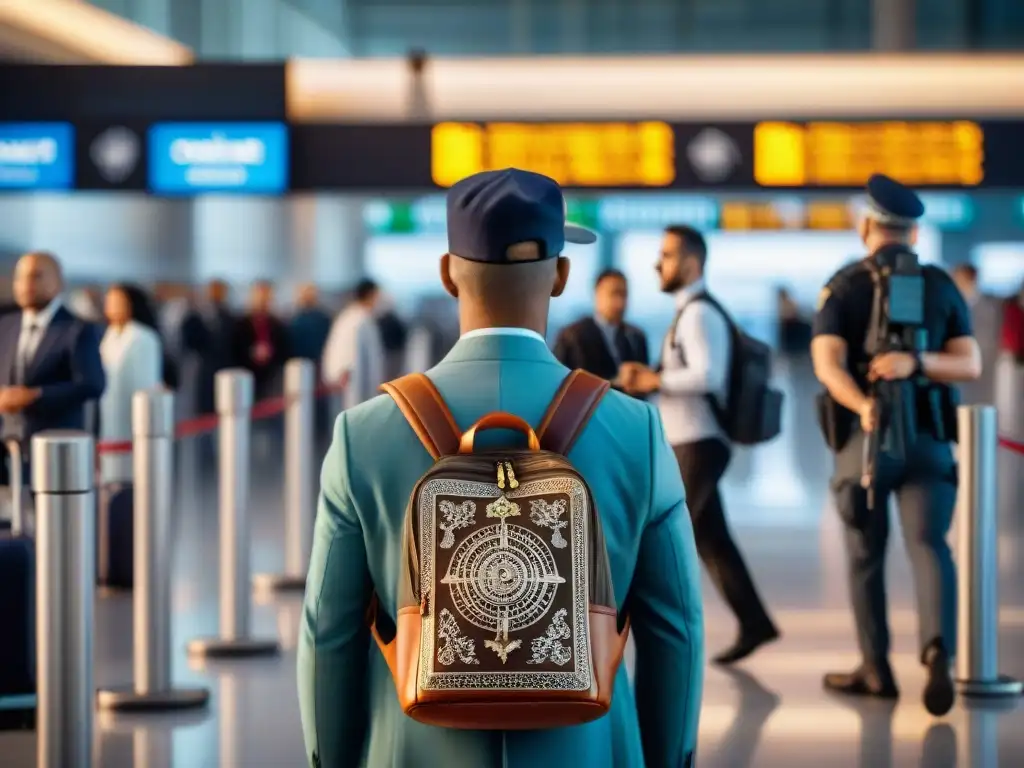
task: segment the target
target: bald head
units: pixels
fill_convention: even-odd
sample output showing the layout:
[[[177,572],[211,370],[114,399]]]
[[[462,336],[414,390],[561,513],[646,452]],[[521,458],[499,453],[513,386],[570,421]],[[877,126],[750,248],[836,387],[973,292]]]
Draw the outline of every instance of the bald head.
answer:
[[[311,309],[317,306],[318,298],[318,293],[317,288],[313,283],[308,283],[299,286],[296,293],[296,303],[299,308],[304,309]]]
[[[459,301],[463,331],[486,327],[523,327],[545,333],[550,299],[559,296],[565,289],[569,272],[569,260],[562,257],[540,261],[505,264],[483,263],[469,260],[446,253],[441,259],[441,278],[446,290]]]
[[[13,282],[13,289],[15,301],[22,309],[39,310],[47,306],[63,289],[63,277],[60,263],[52,253],[39,251],[25,254],[16,264]]]

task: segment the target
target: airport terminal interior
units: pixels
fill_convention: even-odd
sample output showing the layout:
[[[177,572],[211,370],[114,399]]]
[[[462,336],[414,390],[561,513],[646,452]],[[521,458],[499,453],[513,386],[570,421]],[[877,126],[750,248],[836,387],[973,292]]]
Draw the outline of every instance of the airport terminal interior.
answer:
[[[921,264],[975,267],[979,295],[993,306],[1024,306],[1024,4],[997,0],[717,0],[452,0],[442,3],[389,0],[105,0],[0,3],[0,106],[0,303],[8,305],[13,267],[22,254],[43,249],[60,259],[74,311],[102,313],[98,300],[112,283],[138,283],[163,307],[193,305],[210,280],[226,281],[232,308],[243,312],[255,282],[269,280],[275,314],[288,323],[304,290],[331,319],[345,308],[359,279],[371,278],[404,326],[458,334],[457,308],[440,286],[438,259],[447,250],[445,188],[474,171],[513,165],[547,173],[564,185],[567,219],[598,231],[597,244],[566,246],[572,269],[566,292],[552,303],[547,339],[593,310],[594,281],[604,269],[620,269],[630,287],[626,320],[643,330],[656,359],[675,309],[655,273],[664,227],[687,224],[706,234],[708,284],[741,330],[773,347],[773,379],[784,394],[782,435],[760,446],[735,448],[722,488],[728,521],[782,637],[734,666],[707,665],[695,765],[701,768],[1011,768],[1024,765],[1024,706],[1020,696],[960,697],[950,714],[933,718],[924,708],[914,582],[895,512],[888,548],[887,589],[899,701],[840,698],[822,689],[823,673],[853,669],[859,660],[849,599],[843,529],[829,486],[834,462],[817,425],[810,325],[830,276],[865,253],[858,231],[868,175],[885,171],[918,190],[925,208],[915,249]],[[252,604],[252,636],[279,642],[279,654],[206,661],[186,652],[191,640],[218,635],[225,546],[219,479],[234,455],[216,446],[217,421],[179,392],[170,489],[171,676],[176,685],[209,688],[209,704],[182,712],[95,713],[93,761],[71,765],[43,758],[35,716],[5,718],[33,697],[0,698],[0,768],[297,768],[307,765],[296,688],[296,650],[303,591],[241,587]],[[993,315],[975,320],[986,369],[966,401],[995,407],[999,445],[986,455],[997,482],[985,528],[997,549],[961,591],[961,601],[999,594],[988,637],[998,637],[998,673],[1024,680],[1024,359],[1006,347],[1005,324]],[[249,577],[286,569],[288,444],[282,400],[254,410],[243,500]],[[98,585],[91,648],[97,690],[131,684],[137,630],[132,591]],[[308,445],[310,498],[341,402],[337,390],[320,388]],[[707,657],[735,641],[736,622],[704,574]],[[961,501],[950,538],[955,552],[976,518],[970,501]],[[425,754],[419,763],[366,768],[444,768]]]
[[[699,738],[699,764],[716,768],[748,766],[939,768],[957,766],[996,768],[1017,765],[1024,755],[1019,702],[958,705],[949,716],[936,720],[925,712],[919,699],[925,676],[918,662],[916,617],[909,568],[898,534],[891,541],[888,574],[895,668],[903,691],[899,703],[842,701],[821,690],[822,673],[858,663],[847,596],[841,528],[827,493],[828,462],[819,435],[800,405],[813,388],[805,364],[782,372],[790,398],[785,435],[773,444],[737,458],[729,472],[725,500],[737,537],[782,631],[783,639],[733,669],[708,667]],[[217,632],[217,504],[214,478],[201,441],[192,438],[178,444],[174,528],[173,677],[177,684],[210,686],[212,694],[209,710],[185,714],[97,715],[98,765],[106,768],[170,766],[174,768],[266,768],[301,765],[303,748],[295,689],[295,646],[302,596],[254,594],[253,634],[260,638],[279,638],[283,650],[278,658],[198,663],[187,658],[186,643]],[[1024,458],[1005,452],[1000,458],[1000,671],[1024,676],[1024,568],[1019,515]],[[284,567],[280,444],[272,434],[262,456],[254,445],[251,516],[253,573],[278,572]],[[132,609],[130,593],[100,593],[96,606],[96,686],[124,685],[131,677]],[[733,640],[734,620],[705,583],[708,649],[722,648]],[[27,731],[0,733],[5,767],[34,766],[35,734]]]

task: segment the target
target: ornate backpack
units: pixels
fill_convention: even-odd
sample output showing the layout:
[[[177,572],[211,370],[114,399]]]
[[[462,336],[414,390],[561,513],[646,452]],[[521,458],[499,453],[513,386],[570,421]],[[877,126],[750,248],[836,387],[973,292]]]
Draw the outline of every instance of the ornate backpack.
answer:
[[[607,390],[608,382],[578,370],[565,379],[537,432],[519,417],[503,412],[490,413],[461,434],[438,391],[426,376],[415,373],[384,385],[436,463],[416,484],[407,508],[402,565],[398,590],[397,625],[371,601],[368,622],[393,676],[404,713],[421,722],[453,728],[513,730],[560,727],[589,721],[604,715],[610,707],[614,681],[628,634],[628,620],[617,615],[610,569],[600,520],[590,488],[565,457]],[[475,435],[486,429],[518,430],[527,436],[527,448],[474,451]]]

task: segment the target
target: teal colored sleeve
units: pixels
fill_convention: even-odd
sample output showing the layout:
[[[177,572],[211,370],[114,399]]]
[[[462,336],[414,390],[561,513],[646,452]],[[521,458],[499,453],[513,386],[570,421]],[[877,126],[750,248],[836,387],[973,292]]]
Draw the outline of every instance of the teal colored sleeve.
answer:
[[[342,414],[337,420],[332,444],[323,463],[319,499],[297,651],[297,674],[301,716],[307,760],[319,768],[343,768],[360,764],[367,724],[367,697],[366,684],[369,635],[365,617],[371,581],[369,576],[362,528],[356,515],[349,486],[346,416]]]
[[[695,751],[703,686],[704,650],[704,630],[700,575],[694,537],[678,466],[656,411],[650,408],[651,482],[650,517],[641,539],[630,597],[630,613],[636,649],[635,691],[639,721],[646,765],[667,768],[684,768]]]

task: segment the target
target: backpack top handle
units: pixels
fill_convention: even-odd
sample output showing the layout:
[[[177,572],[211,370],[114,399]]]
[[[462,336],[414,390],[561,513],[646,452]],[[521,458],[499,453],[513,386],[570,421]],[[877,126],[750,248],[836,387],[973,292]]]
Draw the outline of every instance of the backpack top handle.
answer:
[[[532,452],[540,450],[540,442],[537,435],[531,426],[523,419],[510,413],[504,412],[492,412],[482,417],[461,436],[459,447],[459,454],[473,454],[475,437],[479,432],[491,429],[505,429],[520,432],[527,437],[528,450]]]
[[[413,373],[383,384],[379,389],[392,397],[416,435],[434,460],[461,452],[462,433],[433,382],[424,373]],[[574,444],[610,387],[609,382],[581,370],[574,370],[564,379],[535,434],[543,450],[566,456]],[[504,427],[523,432],[529,438],[530,433],[518,426]]]

